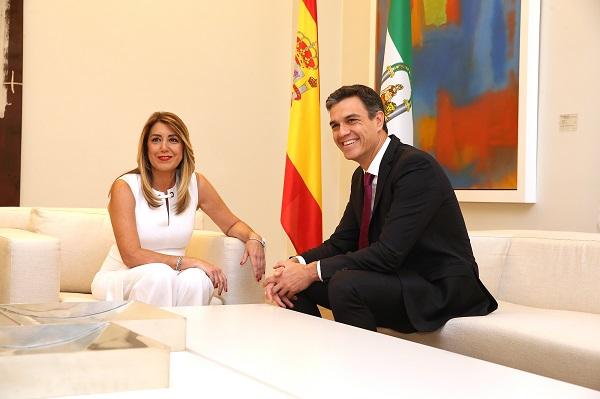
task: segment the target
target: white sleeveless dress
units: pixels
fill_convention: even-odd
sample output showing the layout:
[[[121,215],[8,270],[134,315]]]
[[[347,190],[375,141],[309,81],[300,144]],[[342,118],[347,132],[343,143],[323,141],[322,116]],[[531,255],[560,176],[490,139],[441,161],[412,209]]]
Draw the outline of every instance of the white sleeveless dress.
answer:
[[[97,299],[110,301],[127,300],[134,300],[158,306],[208,305],[214,291],[212,283],[204,271],[197,268],[190,268],[178,273],[167,264],[159,263],[152,263],[129,268],[123,262],[116,244],[114,244],[92,283],[92,295]],[[152,208],[143,196],[140,174],[132,174],[121,175],[120,179],[128,184],[134,196],[136,225],[141,247],[164,254],[176,256],[183,256],[192,234],[198,201],[198,191],[196,175],[192,176],[189,186],[190,202],[185,211],[180,214],[176,214],[177,193],[176,186],[168,190],[166,194],[155,191],[163,203],[157,208]]]

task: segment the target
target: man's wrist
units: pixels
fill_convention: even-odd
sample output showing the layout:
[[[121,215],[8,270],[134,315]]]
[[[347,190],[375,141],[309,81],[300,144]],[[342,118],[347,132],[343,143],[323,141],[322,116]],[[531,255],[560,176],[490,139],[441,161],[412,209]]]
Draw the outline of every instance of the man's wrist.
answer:
[[[305,270],[307,270],[309,276],[312,282],[319,281],[320,281],[319,276],[317,270],[317,263],[316,261],[310,263],[305,266]]]

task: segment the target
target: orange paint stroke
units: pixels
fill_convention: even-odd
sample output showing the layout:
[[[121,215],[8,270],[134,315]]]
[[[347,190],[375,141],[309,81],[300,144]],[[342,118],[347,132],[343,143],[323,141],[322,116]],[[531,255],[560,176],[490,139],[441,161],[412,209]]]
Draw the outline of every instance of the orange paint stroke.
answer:
[[[438,93],[437,128],[434,145],[436,158],[447,168],[453,172],[457,172],[475,164],[475,172],[480,175],[492,175],[493,156],[496,148],[513,148],[517,152],[518,132],[518,84],[512,73],[508,85],[504,90],[485,93],[473,102],[465,106],[455,106],[449,93],[443,90]]]
[[[517,172],[518,171],[514,170],[509,172],[497,179],[493,180],[493,189],[513,189],[517,188]],[[482,184],[475,184],[468,188],[473,189],[490,189],[490,182],[485,182]]]
[[[456,25],[460,24],[460,15],[461,17],[460,8],[460,0],[447,0],[446,5],[446,9],[447,23],[450,24],[456,24]]]
[[[411,28],[412,44],[413,48],[422,47],[423,45],[424,18],[424,11],[423,0],[411,0]]]
[[[434,150],[435,139],[437,130],[436,121],[434,117],[427,116],[419,118],[416,124],[416,128],[417,134],[415,138],[419,141],[416,143],[417,147],[427,152],[433,152]]]

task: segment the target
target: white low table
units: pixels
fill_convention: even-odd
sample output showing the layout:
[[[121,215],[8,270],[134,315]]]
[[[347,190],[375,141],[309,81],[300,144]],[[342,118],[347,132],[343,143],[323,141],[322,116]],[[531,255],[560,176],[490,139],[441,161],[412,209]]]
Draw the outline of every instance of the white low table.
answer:
[[[215,398],[271,399],[290,398],[290,395],[252,378],[239,373],[227,367],[209,360],[203,357],[186,351],[186,352],[171,352],[170,387],[166,389],[138,390],[86,395],[63,396],[64,399],[160,399]],[[132,373],[143,373],[144,365],[140,364],[138,370],[131,370]]]
[[[205,397],[272,398],[392,398],[406,397],[429,398],[600,398],[600,392],[510,368],[377,333],[371,332],[268,305],[227,305],[217,306],[168,308],[168,310],[187,317],[187,352],[171,353],[171,384],[169,389],[122,392],[84,396],[79,398],[190,398]],[[138,372],[144,372],[141,364]]]
[[[392,337],[266,305],[229,305],[223,306],[173,308],[169,310],[187,317],[187,347],[194,353],[266,385],[277,391],[301,398],[370,397],[445,397],[484,397],[600,398],[600,392],[499,365]]]

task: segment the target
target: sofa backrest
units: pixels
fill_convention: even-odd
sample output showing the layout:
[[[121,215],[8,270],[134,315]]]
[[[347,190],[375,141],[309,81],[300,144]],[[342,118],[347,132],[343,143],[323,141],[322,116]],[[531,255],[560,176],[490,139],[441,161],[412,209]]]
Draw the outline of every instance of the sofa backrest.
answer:
[[[115,242],[110,219],[105,208],[34,208],[32,212],[32,227],[34,232],[56,237],[60,240],[60,283],[61,291],[89,293],[91,289],[91,282],[94,276],[99,269],[111,246]]]
[[[600,238],[600,234],[587,233],[524,230],[509,230],[505,231],[470,231],[471,240],[482,280],[497,299],[535,307],[596,313],[600,313]]]
[[[0,228],[18,229],[25,230],[57,238],[60,246],[60,291],[67,292],[90,293],[93,278],[101,266],[111,246],[115,242],[109,215],[105,208],[60,208],[38,207],[0,207]],[[203,213],[199,210],[196,214],[194,228],[199,231],[203,228]]]
[[[91,293],[91,281],[100,268],[112,245],[115,242],[109,215],[105,208],[56,208],[36,207],[31,209],[31,218],[29,225],[31,231],[55,237],[60,240],[60,288],[62,292]],[[202,229],[203,221],[203,215],[201,211],[196,212],[195,229]]]
[[[31,214],[32,208],[28,207],[0,207],[0,227],[5,228],[11,228],[31,231]]]
[[[480,235],[481,232],[476,231],[474,232],[469,232],[473,252],[479,268],[479,277],[486,287],[494,297],[499,298],[500,283],[503,269],[510,245],[510,237],[492,236]]]

